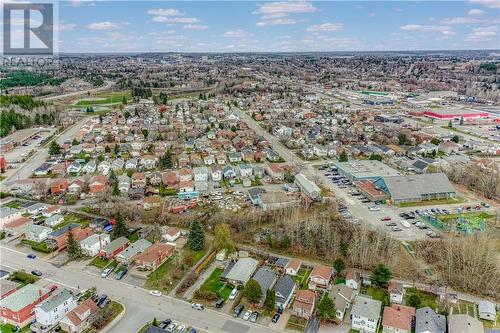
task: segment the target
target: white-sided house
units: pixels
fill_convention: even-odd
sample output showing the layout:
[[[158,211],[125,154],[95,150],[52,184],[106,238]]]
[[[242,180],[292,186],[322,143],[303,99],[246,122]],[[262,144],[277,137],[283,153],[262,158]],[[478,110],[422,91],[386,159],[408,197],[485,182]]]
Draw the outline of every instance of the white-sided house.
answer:
[[[32,215],[36,215],[41,213],[44,210],[49,207],[49,205],[44,203],[36,203],[28,207],[27,208],[27,212]]]
[[[125,164],[125,169],[130,170],[136,170],[138,165],[138,160],[135,158],[134,158],[127,160],[127,162]]]
[[[18,209],[7,207],[0,207],[0,227],[7,223],[17,219],[21,217],[22,215],[22,211]]]
[[[56,205],[52,205],[43,210],[42,215],[47,218],[51,216],[56,214],[60,214],[61,212],[61,207]]]
[[[391,303],[403,304],[404,289],[403,284],[398,282],[391,281],[388,287],[390,298]]]
[[[33,225],[28,225],[25,230],[25,237],[27,240],[39,243],[47,239],[49,235],[52,231],[52,228],[46,226],[31,224]]]
[[[100,174],[105,175],[107,175],[110,171],[111,166],[110,162],[106,161],[102,161],[97,167],[98,170]]]
[[[380,315],[382,306],[382,302],[377,300],[372,299],[362,295],[358,295],[355,300],[351,312],[351,324],[352,328],[364,332],[371,332],[375,333],[377,331],[380,319]]]
[[[83,165],[82,172],[89,174],[94,173],[96,170],[97,166],[95,161],[89,161],[84,167]]]
[[[35,307],[35,311],[36,323],[42,327],[50,327],[56,324],[65,317],[67,313],[74,309],[77,305],[77,302],[74,298],[72,293],[67,289],[65,288],[54,294],[44,301]]]
[[[206,165],[210,165],[215,164],[215,159],[214,155],[209,155],[204,157],[204,164]]]
[[[193,169],[194,181],[197,182],[208,181],[209,173],[208,169],[206,166],[202,166],[200,167],[194,167]]]
[[[346,285],[351,288],[353,289],[357,289],[360,287],[361,277],[360,273],[351,269],[352,270],[348,270],[346,274]]]
[[[156,166],[157,160],[155,157],[151,156],[143,156],[141,160],[141,164],[143,165],[145,169],[149,170],[155,168]]]
[[[212,168],[211,177],[213,182],[218,182],[222,180],[222,169],[220,167],[216,166],[215,166],[213,167]]]
[[[54,214],[46,219],[44,223],[46,226],[53,227],[63,222],[64,220],[64,219],[63,215],[58,214]]]
[[[118,178],[118,188],[121,193],[128,193],[129,190],[131,186],[132,182],[131,178],[124,174],[125,175],[120,175]]]
[[[82,166],[79,162],[75,161],[74,162],[70,164],[67,168],[67,173],[78,173],[82,170]]]
[[[301,265],[301,261],[299,259],[293,258],[288,262],[288,263],[285,269],[285,273],[288,275],[294,276],[298,275]]]
[[[247,164],[240,164],[239,167],[239,172],[241,177],[244,178],[248,178],[252,177],[253,173],[253,168],[251,165]]]
[[[80,246],[82,253],[88,256],[96,256],[106,245],[110,243],[110,235],[105,233],[100,234],[94,234],[80,241]]]
[[[164,240],[168,242],[175,242],[181,235],[181,231],[179,228],[175,227],[170,227],[163,235]]]

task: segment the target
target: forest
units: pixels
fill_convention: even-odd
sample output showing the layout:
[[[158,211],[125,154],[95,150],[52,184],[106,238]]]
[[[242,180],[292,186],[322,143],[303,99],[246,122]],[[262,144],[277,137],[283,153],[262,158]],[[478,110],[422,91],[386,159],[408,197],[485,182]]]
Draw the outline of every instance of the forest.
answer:
[[[65,81],[65,78],[56,78],[48,74],[31,72],[23,71],[15,71],[10,73],[4,78],[0,82],[0,89],[3,90],[10,88],[19,86],[24,87],[30,86],[53,85],[58,85]]]

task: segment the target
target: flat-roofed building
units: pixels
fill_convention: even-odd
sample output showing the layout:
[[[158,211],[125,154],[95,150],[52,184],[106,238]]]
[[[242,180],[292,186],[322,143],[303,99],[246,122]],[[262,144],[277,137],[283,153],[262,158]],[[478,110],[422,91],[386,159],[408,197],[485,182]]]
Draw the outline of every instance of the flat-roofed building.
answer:
[[[396,170],[382,162],[375,160],[355,160],[357,161],[341,162],[336,162],[333,164],[337,167],[339,174],[345,177],[351,181],[370,180],[376,180],[382,177],[394,176],[398,176],[400,173]]]
[[[311,199],[313,200],[317,200],[319,199],[321,195],[321,191],[319,187],[313,182],[309,180],[306,176],[300,173],[295,176],[295,184],[298,186],[302,193],[303,193]]]

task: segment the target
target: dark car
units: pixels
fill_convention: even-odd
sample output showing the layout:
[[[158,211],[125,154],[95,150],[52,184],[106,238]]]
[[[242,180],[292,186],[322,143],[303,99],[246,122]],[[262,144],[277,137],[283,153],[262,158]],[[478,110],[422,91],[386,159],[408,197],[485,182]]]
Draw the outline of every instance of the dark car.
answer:
[[[100,308],[104,308],[112,301],[108,298],[98,304],[99,309]]]
[[[280,317],[280,314],[276,314],[272,317],[272,321],[273,323],[277,323]]]
[[[233,316],[235,317],[239,317],[241,313],[242,313],[244,309],[244,305],[240,304],[238,305],[234,308]]]
[[[160,328],[164,329],[173,321],[170,319],[166,319],[161,323]]]
[[[107,295],[104,294],[100,296],[96,302],[98,304],[102,303],[103,302],[107,299]]]
[[[36,257],[36,255],[31,253],[27,255],[27,258],[31,259],[35,259]]]
[[[42,272],[38,270],[33,270],[32,269],[31,274],[37,276],[42,276]]]
[[[189,333],[197,333],[196,329],[195,328],[191,328],[188,332]]]
[[[215,304],[216,309],[217,308],[221,308],[222,307],[224,303],[224,299],[220,298],[222,299],[218,299]]]

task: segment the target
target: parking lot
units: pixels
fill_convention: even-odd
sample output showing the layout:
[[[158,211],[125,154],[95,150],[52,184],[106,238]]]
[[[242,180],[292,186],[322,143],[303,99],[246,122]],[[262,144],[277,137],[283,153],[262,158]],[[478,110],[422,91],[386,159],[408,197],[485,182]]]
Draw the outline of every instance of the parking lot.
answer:
[[[30,129],[26,130],[18,131],[7,137],[2,139],[2,142],[7,142],[11,141],[19,143],[15,148],[3,154],[5,157],[8,164],[15,166],[15,164],[20,163],[34,151],[41,146],[42,142],[52,135],[55,131],[55,128],[40,128],[38,129]]]

